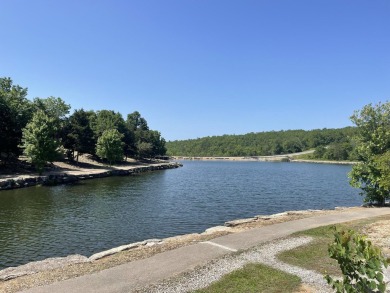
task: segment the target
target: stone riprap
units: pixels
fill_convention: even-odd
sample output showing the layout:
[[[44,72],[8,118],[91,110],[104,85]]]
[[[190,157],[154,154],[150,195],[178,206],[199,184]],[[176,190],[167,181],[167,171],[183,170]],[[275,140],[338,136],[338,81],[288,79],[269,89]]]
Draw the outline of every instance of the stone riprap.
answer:
[[[83,180],[108,177],[113,176],[128,176],[145,172],[177,168],[182,166],[182,164],[175,162],[154,164],[144,166],[130,167],[127,168],[123,167],[109,170],[103,169],[98,170],[94,169],[89,172],[84,171],[79,173],[70,171],[58,172],[44,176],[33,176],[29,175],[21,176],[17,176],[10,178],[0,179],[0,190],[6,190],[27,187],[38,185],[55,185],[72,183]]]

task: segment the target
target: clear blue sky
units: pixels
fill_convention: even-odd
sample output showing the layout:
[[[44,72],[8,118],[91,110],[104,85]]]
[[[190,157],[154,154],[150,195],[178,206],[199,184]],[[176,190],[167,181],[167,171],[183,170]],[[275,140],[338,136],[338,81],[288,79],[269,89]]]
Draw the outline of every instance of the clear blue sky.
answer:
[[[109,109],[121,112],[124,116],[137,110],[146,118],[151,128],[159,130],[167,140],[194,138],[212,135],[233,134],[274,130],[328,128],[337,128],[350,125],[349,115],[366,104],[390,100],[390,0],[293,0],[254,0],[161,0],[157,1],[41,0],[0,0],[0,15],[1,38],[0,47],[0,77],[9,76],[15,83],[29,89],[29,98],[54,96],[62,98],[75,109]]]

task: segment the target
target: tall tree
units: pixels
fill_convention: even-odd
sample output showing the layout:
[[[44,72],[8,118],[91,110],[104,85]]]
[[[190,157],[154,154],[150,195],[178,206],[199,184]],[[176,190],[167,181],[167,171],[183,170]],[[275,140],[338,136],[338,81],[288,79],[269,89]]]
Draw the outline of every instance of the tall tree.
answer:
[[[96,112],[96,116],[95,117],[91,117],[91,126],[97,138],[101,136],[104,131],[112,129],[116,129],[120,132],[123,132],[126,127],[125,122],[121,114],[118,112],[113,111],[109,110],[102,110]]]
[[[56,123],[54,119],[48,116],[43,112],[43,111],[39,110],[34,113],[32,120],[26,126],[23,130],[23,137],[22,141],[25,154],[35,166],[40,174],[42,174],[46,162],[51,162],[55,160],[58,156],[57,149],[59,146],[59,144],[55,137],[57,132]]]
[[[107,130],[114,129],[118,130],[123,136],[123,151],[126,156],[130,156],[134,155],[136,149],[135,144],[134,132],[129,128],[127,123],[124,120],[121,114],[118,112],[107,110],[100,110],[102,111],[97,111],[96,115],[91,117],[91,126],[94,132],[96,140],[101,136],[103,132]]]
[[[94,154],[96,142],[92,128],[90,126],[90,116],[87,112],[82,109],[76,111],[67,119],[62,131],[62,140],[65,148],[71,151],[72,156],[73,160],[75,156],[75,151],[77,151],[76,159],[78,160],[79,155],[85,153]]]
[[[96,153],[99,157],[108,161],[111,166],[115,162],[123,160],[123,141],[122,143],[123,134],[119,133],[119,131],[115,129],[108,129],[110,130],[105,130],[99,138],[97,142],[96,149]]]
[[[44,99],[40,98],[35,98],[33,101],[34,107],[39,110],[42,110],[48,116],[60,121],[65,119],[66,115],[69,114],[69,111],[71,107],[70,105],[65,103],[61,98],[57,97],[58,98],[54,97],[49,97]]]
[[[0,78],[0,117],[1,121],[0,130],[0,137],[2,137],[0,145],[0,157],[3,160],[8,160],[11,155],[18,156],[21,152],[19,147],[22,137],[22,130],[31,118],[32,112],[31,102],[26,98],[27,94],[27,88],[23,88],[18,85],[13,85],[13,81],[9,78]]]
[[[136,151],[135,155],[138,157],[153,157],[166,154],[165,140],[161,136],[160,132],[154,130],[150,130],[147,122],[145,118],[143,118],[139,112],[135,111],[127,116],[126,123],[130,131],[134,133],[134,137],[136,144]]]
[[[390,198],[390,187],[386,184],[382,184],[381,180],[386,177],[386,173],[388,169],[384,168],[389,156],[387,154],[390,148],[390,102],[383,103],[385,104],[380,103],[374,106],[371,104],[367,105],[361,110],[355,112],[351,119],[353,123],[357,126],[358,132],[356,139],[356,150],[358,157],[359,163],[353,166],[352,170],[349,175],[351,179],[350,183],[355,187],[361,188],[363,194],[366,202],[377,202],[384,205],[385,199]]]
[[[141,117],[141,114],[137,111],[135,111],[134,113],[128,114],[126,122],[128,125],[129,129],[135,132],[135,131],[140,130],[145,131],[149,130],[149,128],[147,122],[145,118]]]

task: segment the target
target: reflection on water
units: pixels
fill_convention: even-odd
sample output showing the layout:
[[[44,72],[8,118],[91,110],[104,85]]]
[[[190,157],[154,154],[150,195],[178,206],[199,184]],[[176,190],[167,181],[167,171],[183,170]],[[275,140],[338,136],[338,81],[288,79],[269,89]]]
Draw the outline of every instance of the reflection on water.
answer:
[[[0,192],[0,269],[54,256],[65,256],[71,254],[82,254],[88,256],[96,252],[113,247],[150,238],[160,238],[201,231],[229,220],[264,214],[270,214],[290,210],[334,208],[336,206],[352,206],[362,204],[357,189],[350,188],[346,173],[352,168],[348,166],[288,163],[240,162],[186,162],[183,168],[161,171],[128,177],[114,177],[82,182],[77,184],[51,187],[36,187]]]

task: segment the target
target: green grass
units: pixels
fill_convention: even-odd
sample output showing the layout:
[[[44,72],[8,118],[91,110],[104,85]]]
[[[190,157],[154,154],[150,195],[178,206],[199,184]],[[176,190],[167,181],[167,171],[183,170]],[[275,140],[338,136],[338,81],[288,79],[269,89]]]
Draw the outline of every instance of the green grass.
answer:
[[[331,226],[326,226],[295,233],[291,236],[310,236],[314,238],[312,242],[308,244],[289,251],[285,251],[277,256],[280,260],[289,264],[316,271],[321,274],[328,274],[337,276],[341,276],[341,271],[336,260],[331,259],[328,254],[328,245],[334,241],[334,232],[331,228],[336,225],[329,225]],[[341,229],[352,229],[358,232],[361,232],[363,227],[366,225],[382,219],[389,219],[388,215],[383,217],[371,218],[337,225],[335,226]]]
[[[284,293],[297,291],[301,284],[301,280],[299,277],[289,274],[283,272],[261,264],[248,264],[241,269],[224,276],[223,278],[218,281],[213,283],[207,288],[195,291],[197,293],[216,293],[220,292],[222,293],[253,292]]]
[[[201,290],[196,291],[197,293],[240,292],[294,292],[298,290],[301,284],[300,278],[294,275],[288,274],[261,264],[248,264],[242,269],[233,272],[225,276],[220,280]],[[307,245],[288,251],[283,252],[277,256],[281,261],[307,269],[316,271],[321,274],[329,274],[337,276],[341,276],[341,272],[336,261],[332,259],[328,256],[328,245],[334,241],[334,231],[330,228],[335,226],[331,225],[294,233],[291,237],[308,236],[315,238],[312,242]],[[341,229],[352,229],[361,233],[364,226],[380,220],[390,219],[390,216],[382,216],[335,225]]]

